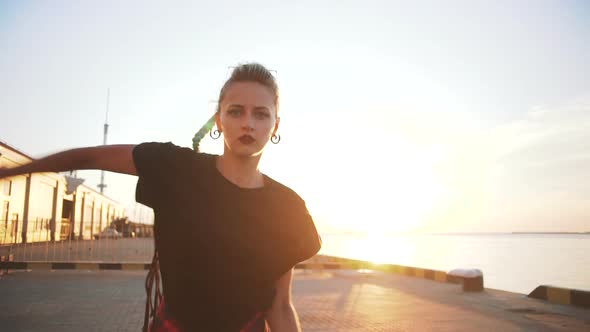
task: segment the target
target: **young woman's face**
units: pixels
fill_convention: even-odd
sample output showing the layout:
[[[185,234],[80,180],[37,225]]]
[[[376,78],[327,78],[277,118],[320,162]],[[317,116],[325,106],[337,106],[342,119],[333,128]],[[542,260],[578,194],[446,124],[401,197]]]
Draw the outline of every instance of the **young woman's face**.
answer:
[[[223,132],[226,151],[241,157],[248,157],[260,155],[270,138],[276,131],[278,127],[279,121],[274,103],[274,97],[270,89],[259,83],[253,82],[235,82],[229,86],[221,103],[219,112],[216,117],[216,124]]]

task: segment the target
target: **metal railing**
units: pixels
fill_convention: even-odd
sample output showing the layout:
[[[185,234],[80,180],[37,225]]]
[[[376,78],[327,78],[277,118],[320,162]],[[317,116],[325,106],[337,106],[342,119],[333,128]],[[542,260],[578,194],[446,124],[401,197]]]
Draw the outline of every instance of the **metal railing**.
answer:
[[[22,233],[24,224],[22,220],[0,220],[0,256],[8,257],[12,256],[12,261],[29,262],[137,262],[143,263],[151,261],[154,250],[154,242],[151,232],[144,229],[137,232],[126,228],[119,232],[114,233],[115,228],[113,224],[103,228],[84,232],[80,236],[79,232],[69,220],[61,220],[53,226],[50,219],[37,218],[28,222],[26,234]]]

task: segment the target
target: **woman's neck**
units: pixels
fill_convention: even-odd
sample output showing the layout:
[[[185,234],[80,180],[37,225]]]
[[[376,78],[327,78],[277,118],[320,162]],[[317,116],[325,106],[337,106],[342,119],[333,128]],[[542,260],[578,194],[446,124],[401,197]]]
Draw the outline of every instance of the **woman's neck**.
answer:
[[[260,159],[260,155],[258,156],[246,158],[240,158],[235,156],[230,153],[225,153],[216,159],[216,166],[218,170],[225,178],[239,187],[244,188],[258,188],[264,186],[264,178],[262,174],[258,169]]]

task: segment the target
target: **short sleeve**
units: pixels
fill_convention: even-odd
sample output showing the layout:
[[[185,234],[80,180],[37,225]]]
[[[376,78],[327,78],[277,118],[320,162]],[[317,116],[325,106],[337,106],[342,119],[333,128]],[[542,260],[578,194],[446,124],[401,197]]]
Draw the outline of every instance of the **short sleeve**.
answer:
[[[276,255],[277,269],[273,275],[281,275],[299,263],[304,261],[312,257],[319,252],[322,244],[321,239],[318,233],[313,219],[304,202],[297,194],[291,192],[284,198],[283,209],[283,222],[280,223],[280,229],[278,229],[276,235],[272,240],[274,242],[273,247],[276,248],[274,255]]]
[[[318,253],[321,248],[322,244],[321,238],[317,231],[314,221],[303,200],[299,199],[300,210],[299,211],[299,221],[296,226],[296,234],[299,234],[295,241],[296,245],[295,258],[295,264],[306,260]]]
[[[157,201],[157,196],[165,195],[166,191],[166,174],[169,174],[174,168],[174,163],[176,159],[176,151],[181,148],[169,142],[165,143],[153,142],[138,144],[133,151],[133,158],[139,179],[136,188],[136,201],[147,206],[154,208]]]

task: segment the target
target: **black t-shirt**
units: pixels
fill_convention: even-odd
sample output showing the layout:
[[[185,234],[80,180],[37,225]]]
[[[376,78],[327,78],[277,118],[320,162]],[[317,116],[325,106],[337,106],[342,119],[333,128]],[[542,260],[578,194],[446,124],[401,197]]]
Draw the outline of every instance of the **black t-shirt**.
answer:
[[[258,312],[267,310],[271,306],[275,293],[274,282],[297,263],[314,256],[322,246],[313,221],[302,199],[291,189],[266,176],[264,187],[252,189],[240,188],[222,176],[216,168],[216,155],[197,153],[191,149],[176,146],[171,143],[152,143],[139,144],[133,151],[133,157],[139,178],[136,190],[136,201],[153,208],[155,215],[155,240],[159,255],[164,297],[171,314],[188,330],[219,331],[237,331]]]

